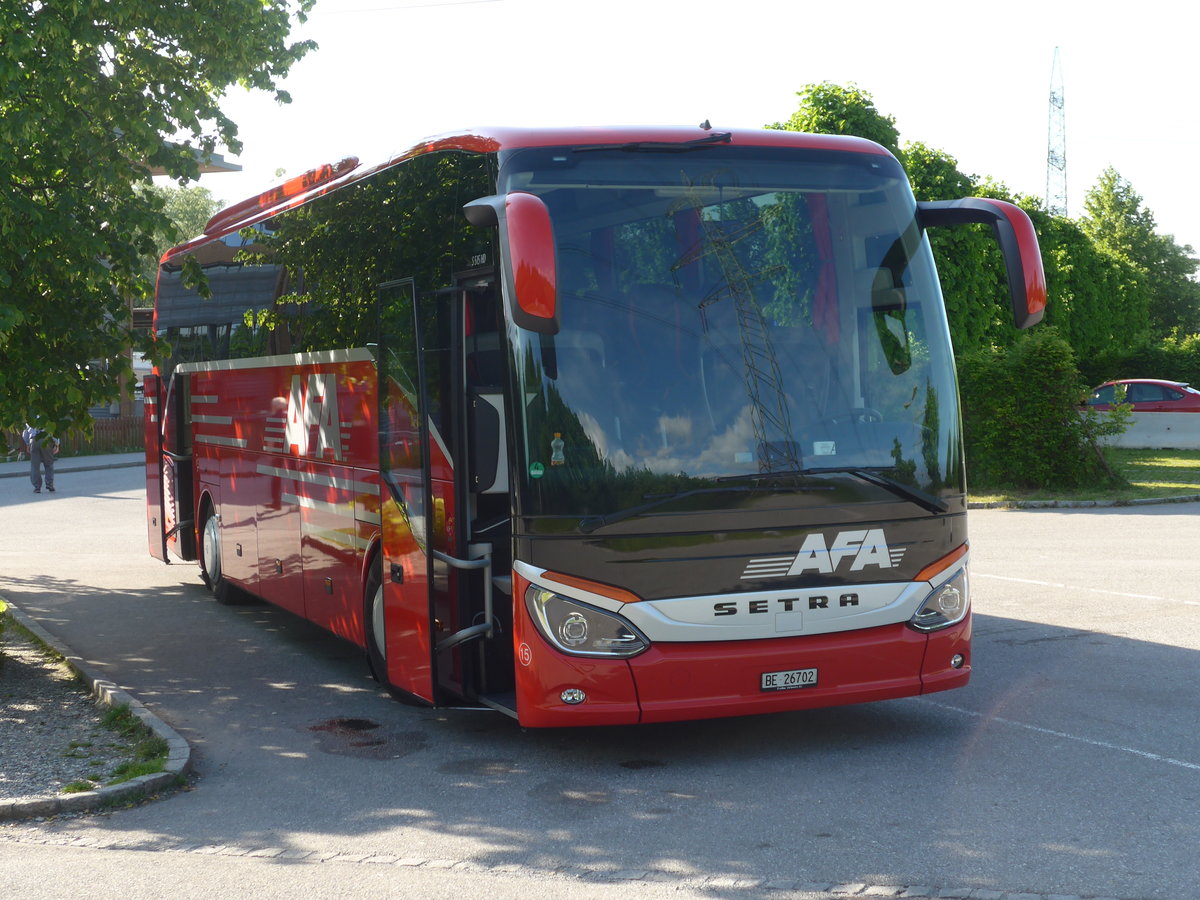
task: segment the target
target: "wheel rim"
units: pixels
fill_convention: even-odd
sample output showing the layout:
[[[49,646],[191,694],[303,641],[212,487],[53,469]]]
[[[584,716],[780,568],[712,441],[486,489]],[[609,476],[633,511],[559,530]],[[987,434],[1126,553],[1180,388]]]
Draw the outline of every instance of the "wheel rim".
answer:
[[[372,639],[375,651],[381,660],[386,660],[386,654],[384,636],[384,621],[383,588],[381,584],[376,590],[371,602],[371,623]]]
[[[219,539],[219,524],[216,515],[209,517],[205,524],[202,553],[204,568],[211,581],[217,581],[220,577],[221,571],[221,565]]]

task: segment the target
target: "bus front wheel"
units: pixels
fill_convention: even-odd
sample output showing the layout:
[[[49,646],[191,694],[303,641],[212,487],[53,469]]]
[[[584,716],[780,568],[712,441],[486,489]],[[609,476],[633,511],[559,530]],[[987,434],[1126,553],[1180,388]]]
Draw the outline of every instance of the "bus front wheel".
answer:
[[[388,685],[384,617],[382,566],[381,557],[376,557],[370,568],[370,573],[364,591],[364,634],[369,666],[373,677],[382,684]]]
[[[220,540],[220,516],[208,505],[201,533],[201,546],[200,550],[201,574],[203,581],[210,589],[218,602],[224,604],[236,603],[236,591],[223,576]]]

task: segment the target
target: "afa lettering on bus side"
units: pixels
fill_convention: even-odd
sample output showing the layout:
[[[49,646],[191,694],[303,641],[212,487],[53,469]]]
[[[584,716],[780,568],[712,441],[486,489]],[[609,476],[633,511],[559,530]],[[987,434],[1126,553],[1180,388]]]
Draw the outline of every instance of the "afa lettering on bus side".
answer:
[[[315,373],[309,375],[306,382],[299,373],[292,376],[286,414],[284,443],[292,453],[303,456],[325,457],[328,451],[334,460],[342,460],[341,429],[337,389],[337,376],[333,373]]]

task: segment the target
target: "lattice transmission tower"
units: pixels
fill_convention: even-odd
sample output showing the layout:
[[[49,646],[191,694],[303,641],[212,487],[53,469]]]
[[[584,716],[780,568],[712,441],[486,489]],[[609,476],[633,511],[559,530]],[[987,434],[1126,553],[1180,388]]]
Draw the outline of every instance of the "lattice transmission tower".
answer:
[[[1045,198],[1047,209],[1051,214],[1064,217],[1068,215],[1065,104],[1062,75],[1058,47],[1054,52],[1049,99],[1049,117],[1047,151],[1046,188]]]

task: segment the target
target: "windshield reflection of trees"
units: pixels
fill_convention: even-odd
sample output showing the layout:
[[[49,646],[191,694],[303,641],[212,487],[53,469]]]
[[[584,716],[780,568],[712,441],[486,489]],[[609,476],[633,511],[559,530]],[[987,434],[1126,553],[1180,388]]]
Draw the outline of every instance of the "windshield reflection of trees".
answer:
[[[525,410],[527,448],[536,473],[530,484],[541,512],[597,516],[672,494],[687,493],[668,509],[702,508],[746,501],[703,490],[724,476],[810,469],[869,469],[916,490],[939,494],[960,468],[953,422],[943,416],[920,290],[913,291],[908,255],[921,249],[919,236],[879,237],[879,274],[868,304],[849,318],[839,312],[853,286],[836,284],[829,209],[824,196],[785,193],[736,198],[700,208],[687,196],[668,211],[614,226],[602,259],[590,234],[573,234],[567,218],[559,232],[561,333],[526,346],[520,368],[526,393],[541,397]]]

